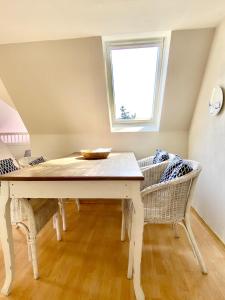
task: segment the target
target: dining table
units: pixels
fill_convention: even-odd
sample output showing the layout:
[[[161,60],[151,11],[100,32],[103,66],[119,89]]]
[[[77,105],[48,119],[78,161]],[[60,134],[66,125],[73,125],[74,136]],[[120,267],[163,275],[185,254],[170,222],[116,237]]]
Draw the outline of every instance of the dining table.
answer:
[[[133,209],[129,249],[128,270],[127,277],[133,280],[134,291],[137,300],[144,300],[145,298],[141,284],[141,263],[143,236],[144,214],[144,209],[140,193],[140,183],[144,178],[141,172],[133,152],[123,152],[119,153],[113,152],[106,159],[86,160],[78,153],[74,153],[65,157],[50,160],[35,166],[20,169],[16,171],[6,174],[0,176],[1,185],[0,196],[0,236],[2,249],[4,258],[5,274],[3,285],[0,292],[5,295],[9,295],[12,289],[15,269],[13,240],[10,211],[10,205],[11,199],[30,198],[58,198],[101,199],[129,199],[132,201]]]

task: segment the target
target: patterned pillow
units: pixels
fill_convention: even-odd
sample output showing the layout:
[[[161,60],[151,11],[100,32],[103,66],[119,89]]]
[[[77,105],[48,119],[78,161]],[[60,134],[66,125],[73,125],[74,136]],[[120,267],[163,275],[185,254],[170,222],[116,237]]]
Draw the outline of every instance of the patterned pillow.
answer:
[[[157,149],[155,155],[153,159],[153,164],[155,164],[160,163],[169,159],[169,155],[166,151],[159,149]]]
[[[11,172],[14,171],[15,171],[19,169],[14,165],[13,160],[12,158],[10,158],[6,159],[0,160],[0,174],[3,175]]]
[[[160,179],[160,182],[162,182],[170,180],[170,177],[172,173],[174,170],[175,169],[183,162],[182,158],[180,156],[176,155],[170,162],[164,171]]]
[[[29,165],[33,166],[41,163],[45,162],[45,159],[41,156],[37,158],[29,163]]]
[[[171,180],[185,175],[192,171],[193,169],[190,164],[186,161],[184,161],[176,167],[173,171],[169,177],[169,180]]]

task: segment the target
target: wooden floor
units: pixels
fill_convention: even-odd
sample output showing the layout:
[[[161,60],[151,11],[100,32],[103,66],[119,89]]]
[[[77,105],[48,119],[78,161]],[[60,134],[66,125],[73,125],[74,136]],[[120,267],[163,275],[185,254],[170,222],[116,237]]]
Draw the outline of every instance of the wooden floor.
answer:
[[[40,272],[41,276],[40,280],[33,280],[31,266],[27,259],[26,241],[22,233],[18,230],[14,229],[16,260],[16,275],[11,296],[8,299],[24,300],[31,299],[96,300],[134,300],[133,284],[126,277],[128,254],[128,242],[120,242],[121,213],[119,204],[82,204],[80,214],[76,211],[74,203],[66,205],[68,220],[68,231],[63,234],[63,241],[57,243],[51,222],[45,227],[39,236],[38,241]],[[209,270],[209,275],[202,275],[181,228],[180,231],[180,239],[175,239],[170,226],[152,225],[146,225],[144,233],[144,242],[142,266],[142,279],[146,300],[168,300],[220,300],[225,299],[225,248],[214,238],[197,218],[193,215],[193,228]],[[2,253],[0,253],[0,284],[3,279],[3,264]],[[0,299],[7,298],[0,295]]]

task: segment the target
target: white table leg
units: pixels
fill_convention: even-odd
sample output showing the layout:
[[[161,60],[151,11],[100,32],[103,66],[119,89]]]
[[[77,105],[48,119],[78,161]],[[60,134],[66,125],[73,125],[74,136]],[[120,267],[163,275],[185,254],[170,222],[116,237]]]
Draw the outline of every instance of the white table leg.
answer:
[[[144,209],[140,193],[139,185],[138,188],[134,189],[132,200],[133,201],[134,211],[132,223],[132,228],[133,233],[131,235],[131,243],[133,238],[134,239],[133,258],[133,281],[134,289],[136,297],[137,300],[144,300],[145,298],[144,293],[141,286],[141,266],[142,250],[143,240],[144,218]]]
[[[5,271],[5,280],[2,288],[1,291],[2,294],[7,295],[11,292],[11,287],[14,274],[14,255],[13,244],[12,231],[10,214],[10,210],[9,187],[9,183],[5,181],[1,182],[0,205],[0,235],[3,253],[4,257]]]

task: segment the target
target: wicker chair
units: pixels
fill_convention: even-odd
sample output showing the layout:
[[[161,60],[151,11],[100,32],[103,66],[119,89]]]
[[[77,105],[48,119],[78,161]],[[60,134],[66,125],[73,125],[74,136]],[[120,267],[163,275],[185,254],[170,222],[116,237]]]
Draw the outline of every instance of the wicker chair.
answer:
[[[207,274],[207,270],[203,259],[194,237],[191,227],[190,220],[190,215],[191,201],[193,196],[193,192],[196,181],[201,170],[200,164],[197,162],[189,160],[188,162],[192,165],[193,171],[181,177],[165,182],[159,183],[162,174],[168,164],[168,161],[163,163],[151,166],[143,171],[143,174],[145,178],[141,185],[141,195],[144,206],[144,224],[171,224],[174,226],[181,225],[184,229],[186,233],[194,254],[199,262],[203,274]],[[127,201],[125,204],[128,217],[129,224],[131,224],[133,210],[132,203]],[[130,276],[132,271],[132,266],[128,266],[128,276]],[[133,244],[130,245],[132,251]]]
[[[36,241],[37,235],[49,220],[53,217],[53,224],[56,231],[57,240],[61,240],[61,236],[59,218],[59,208],[57,199],[14,199],[14,197],[11,201],[11,220],[12,224],[21,229],[26,234],[28,247],[28,259],[32,262],[33,272],[34,277],[36,280],[39,276],[38,266],[36,245]],[[0,142],[0,160],[11,158],[15,166],[19,167],[17,162],[6,146],[6,145]],[[0,180],[1,182],[1,175]]]
[[[126,203],[126,199],[122,199],[121,204],[122,215],[121,230],[121,241],[124,241],[125,239],[126,233],[126,229],[128,225],[129,224],[126,224],[127,217],[126,215],[127,213],[125,207]],[[138,164],[140,168],[142,171],[146,169],[147,168],[152,165],[154,166],[157,164],[153,164],[153,162],[154,156],[150,156],[142,159],[138,160]],[[172,160],[175,156],[175,154],[169,153],[169,160]],[[163,163],[158,163],[161,164]],[[128,231],[129,233],[129,230]]]

